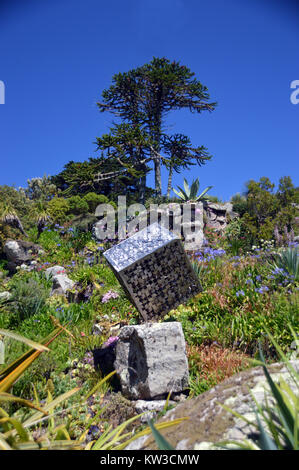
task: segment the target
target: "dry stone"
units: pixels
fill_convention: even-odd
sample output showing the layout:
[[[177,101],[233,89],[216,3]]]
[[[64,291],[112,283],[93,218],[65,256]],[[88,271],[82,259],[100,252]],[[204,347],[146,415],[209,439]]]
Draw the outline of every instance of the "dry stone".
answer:
[[[229,220],[239,217],[237,213],[233,211],[233,207],[231,203],[228,202],[223,204],[221,203],[214,203],[207,200],[204,204],[204,208],[206,216],[206,226],[211,229],[221,232],[226,229]]]
[[[64,274],[65,274],[65,268],[61,266],[57,265],[55,265],[55,266],[47,268],[45,271],[45,275],[47,278],[48,279],[57,275]]]
[[[67,293],[67,291],[73,288],[75,284],[75,282],[68,278],[69,277],[65,274],[58,274],[53,277],[53,291],[52,289],[51,295],[63,295]]]
[[[157,415],[157,413],[163,411],[166,405],[166,400],[154,400],[150,401],[142,400],[137,400],[134,404],[136,412],[139,414],[144,413],[141,417],[140,419],[142,423],[147,423],[149,419],[155,419]],[[176,403],[173,401],[168,401],[168,406],[172,406]]]

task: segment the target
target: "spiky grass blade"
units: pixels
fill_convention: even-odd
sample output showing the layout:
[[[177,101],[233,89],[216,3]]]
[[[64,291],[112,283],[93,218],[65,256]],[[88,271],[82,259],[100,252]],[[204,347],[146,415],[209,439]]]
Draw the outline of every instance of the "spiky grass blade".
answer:
[[[116,371],[113,371],[110,373],[102,379],[99,383],[95,385],[91,391],[86,395],[85,399],[87,399],[95,393],[100,387],[116,373]]]
[[[0,329],[0,335],[3,335],[11,338],[18,341],[22,342],[28,346],[38,351],[49,351],[49,350],[46,346],[33,341],[18,334],[14,332],[2,329]]]
[[[148,423],[150,427],[155,440],[159,449],[162,450],[174,450],[174,449],[171,445],[161,434],[155,427],[152,420],[151,421],[150,419]]]
[[[18,358],[12,363],[8,365],[8,366],[1,370],[0,375],[0,385],[2,381],[5,377],[6,377],[12,372],[21,364],[27,359],[35,353],[36,351],[35,349],[31,349]],[[43,340],[41,342],[42,345],[49,346],[49,344],[63,331],[59,328],[57,328],[49,335]]]
[[[0,392],[0,402],[13,402],[18,403],[22,405],[30,408],[35,409],[41,412],[45,415],[49,414],[43,410],[40,406],[36,405],[28,400],[23,399],[15,396],[11,394],[3,392]]]

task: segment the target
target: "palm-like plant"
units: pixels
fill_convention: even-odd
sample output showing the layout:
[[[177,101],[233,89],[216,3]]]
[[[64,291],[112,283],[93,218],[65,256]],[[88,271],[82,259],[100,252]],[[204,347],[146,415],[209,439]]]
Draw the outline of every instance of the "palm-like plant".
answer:
[[[33,209],[34,213],[34,219],[36,220],[38,232],[38,239],[47,223],[51,222],[51,218],[45,203],[41,201],[37,201],[35,204]]]
[[[184,189],[178,186],[178,187],[180,191],[176,191],[173,187],[173,191],[185,202],[190,202],[188,201],[197,202],[207,199],[206,194],[212,187],[213,186],[208,186],[201,194],[197,195],[199,187],[199,180],[198,178],[192,182],[191,186],[190,187],[186,179],[184,177]]]
[[[26,236],[27,236],[26,232],[25,232],[22,224],[14,208],[9,204],[1,204],[0,207],[0,220],[2,223],[18,229]]]

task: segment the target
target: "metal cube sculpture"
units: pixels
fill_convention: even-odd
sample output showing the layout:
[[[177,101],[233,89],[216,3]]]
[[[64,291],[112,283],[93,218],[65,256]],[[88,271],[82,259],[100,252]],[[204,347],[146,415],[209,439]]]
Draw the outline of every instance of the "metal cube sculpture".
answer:
[[[104,255],[130,299],[146,322],[156,318],[162,317],[170,311],[197,294],[202,290],[201,285],[184,250],[181,240],[156,222],[106,251]]]

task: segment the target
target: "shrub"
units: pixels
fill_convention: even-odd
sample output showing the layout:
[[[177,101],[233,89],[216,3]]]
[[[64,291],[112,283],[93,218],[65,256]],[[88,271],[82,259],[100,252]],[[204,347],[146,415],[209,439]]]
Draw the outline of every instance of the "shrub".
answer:
[[[83,200],[88,204],[88,208],[89,212],[94,214],[95,211],[97,206],[100,204],[107,203],[109,203],[109,199],[104,195],[100,194],[97,194],[93,192],[91,192],[84,195]]]
[[[65,198],[54,197],[48,204],[48,212],[52,220],[56,223],[63,223],[67,220],[67,216],[70,210],[70,206],[68,200],[64,199]]]
[[[49,295],[50,289],[50,285],[49,281],[43,280],[35,273],[22,273],[14,276],[11,282],[11,297],[9,301],[9,308],[12,313],[11,324],[18,324],[27,318],[38,313],[45,304],[45,302]]]
[[[209,345],[193,346],[188,346],[187,351],[189,366],[191,377],[191,385],[190,390],[192,395],[196,395],[203,392],[208,389],[234,374],[239,372],[249,366],[249,357],[243,353],[223,347],[215,342]]]
[[[229,223],[225,231],[226,243],[225,245],[230,253],[234,256],[239,255],[244,252],[248,251],[251,246],[252,238],[251,234],[247,230],[245,225],[239,217]]]
[[[98,218],[90,214],[81,214],[72,220],[72,228],[77,229],[82,232],[91,232],[93,227],[97,222]]]
[[[83,199],[79,196],[72,196],[67,200],[69,205],[70,210],[69,208],[71,214],[78,215],[87,213],[89,209],[88,203]]]

